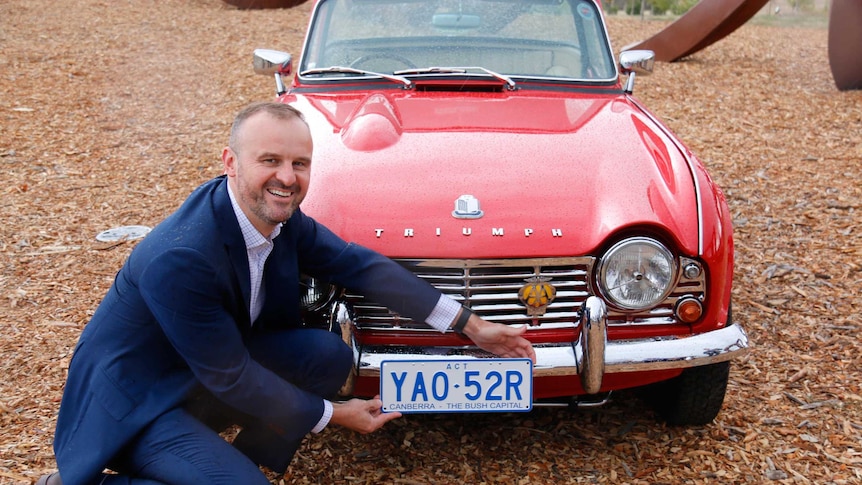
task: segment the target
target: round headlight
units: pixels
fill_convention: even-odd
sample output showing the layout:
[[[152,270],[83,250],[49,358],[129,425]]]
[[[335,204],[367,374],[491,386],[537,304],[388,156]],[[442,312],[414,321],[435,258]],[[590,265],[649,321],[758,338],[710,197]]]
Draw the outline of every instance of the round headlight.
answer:
[[[633,238],[619,242],[610,249],[602,259],[599,268],[598,282],[602,293],[612,305],[628,310],[641,310],[650,308],[661,302],[670,293],[675,277],[676,266],[671,252],[657,241],[647,238]]]
[[[334,286],[321,280],[302,275],[299,284],[299,291],[300,305],[303,310],[312,311],[317,311],[321,309],[329,303],[335,295],[336,291]]]

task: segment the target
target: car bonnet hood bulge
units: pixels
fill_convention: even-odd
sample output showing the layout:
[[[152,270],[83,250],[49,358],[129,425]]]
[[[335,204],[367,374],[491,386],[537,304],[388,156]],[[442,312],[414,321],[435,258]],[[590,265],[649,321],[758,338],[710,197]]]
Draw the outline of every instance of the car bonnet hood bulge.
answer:
[[[640,225],[666,228],[683,250],[697,251],[697,211],[691,171],[673,141],[619,92],[572,96],[524,92],[492,94],[451,94],[393,91],[359,95],[293,95],[285,98],[305,113],[315,140],[311,185],[303,210],[346,239],[378,250],[391,257],[456,258],[542,257],[592,254],[618,229]],[[482,214],[455,214],[458,197],[472,195]]]

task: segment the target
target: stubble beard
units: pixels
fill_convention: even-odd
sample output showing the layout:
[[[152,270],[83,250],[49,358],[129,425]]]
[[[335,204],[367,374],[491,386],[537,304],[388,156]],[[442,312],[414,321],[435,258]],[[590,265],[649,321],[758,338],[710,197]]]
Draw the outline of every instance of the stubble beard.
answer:
[[[254,215],[256,217],[269,226],[275,226],[288,220],[295,212],[299,207],[304,197],[300,192],[298,185],[290,187],[279,186],[277,187],[263,187],[260,192],[255,192],[246,187],[240,182],[239,186],[240,198]],[[276,208],[267,203],[267,192],[269,188],[284,191],[294,192],[290,203],[286,206],[279,204]]]

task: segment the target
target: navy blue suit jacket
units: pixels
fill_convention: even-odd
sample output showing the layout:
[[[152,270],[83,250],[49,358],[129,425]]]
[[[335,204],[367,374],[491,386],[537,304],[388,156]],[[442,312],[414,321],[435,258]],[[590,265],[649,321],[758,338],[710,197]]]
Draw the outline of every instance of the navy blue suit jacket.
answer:
[[[284,225],[264,269],[266,296],[262,312],[252,327],[249,316],[250,279],[245,244],[226,189],[225,176],[207,182],[193,192],[183,205],[136,246],[81,336],[72,359],[57,424],[54,447],[64,484],[75,484],[95,479],[118,450],[161,413],[182,405],[189,392],[199,383],[228,405],[286,428],[304,422],[310,431],[323,414],[323,400],[291,384],[252,360],[243,344],[244,334],[300,325],[298,280],[301,271],[343,285],[414,319],[424,321],[439,300],[440,292],[387,258],[358,245],[347,243],[298,210]],[[260,403],[279,403],[270,407]]]

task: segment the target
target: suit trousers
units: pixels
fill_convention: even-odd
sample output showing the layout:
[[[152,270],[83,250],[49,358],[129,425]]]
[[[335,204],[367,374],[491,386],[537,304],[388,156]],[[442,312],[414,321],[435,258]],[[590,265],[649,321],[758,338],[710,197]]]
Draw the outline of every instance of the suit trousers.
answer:
[[[120,484],[259,484],[264,485],[270,483],[258,466],[263,465],[278,473],[284,472],[309,429],[318,423],[298,423],[294,429],[278,429],[248,413],[240,412],[227,406],[201,387],[184,408],[177,408],[161,416],[144,430],[109,466],[119,474],[104,476],[103,485]],[[303,328],[256,333],[245,340],[252,359],[296,386],[324,398],[333,398],[345,381],[352,366],[352,351],[337,334],[326,330]],[[223,439],[218,433],[234,423],[243,427],[231,444]],[[262,406],[290,406],[290,403],[261,403]]]

